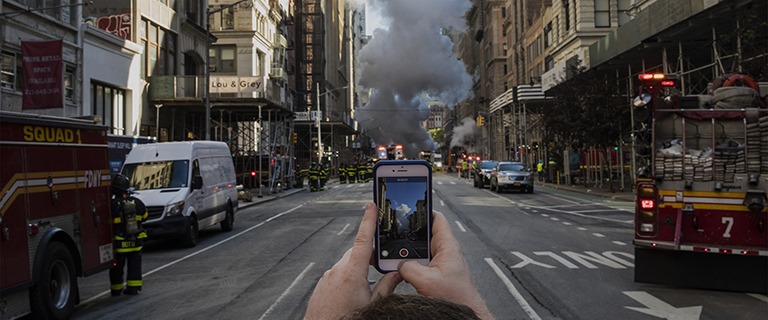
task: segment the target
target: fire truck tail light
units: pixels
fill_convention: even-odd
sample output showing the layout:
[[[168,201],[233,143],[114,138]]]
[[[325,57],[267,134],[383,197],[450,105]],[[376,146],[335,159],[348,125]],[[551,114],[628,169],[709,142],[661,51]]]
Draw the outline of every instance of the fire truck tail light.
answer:
[[[638,76],[640,80],[648,80],[653,79],[654,74],[641,74]]]
[[[655,219],[655,213],[652,211],[642,211],[638,214],[640,214],[639,218],[643,221],[654,221]]]
[[[655,197],[655,191],[653,188],[649,187],[642,187],[644,188],[640,188],[638,194],[641,197]]]
[[[748,251],[745,250],[740,253],[747,255],[745,254],[748,254]]]
[[[656,243],[652,243],[652,246],[655,247],[658,245]]]
[[[709,252],[709,249],[708,248],[704,248],[703,251],[705,252]]]
[[[670,80],[668,81],[662,81],[661,84],[663,86],[675,86],[675,81]]]
[[[383,146],[381,146],[377,149],[380,151],[386,151],[386,148]]]
[[[28,232],[30,236],[37,235],[39,232],[39,225],[35,223],[36,224],[29,224]]]
[[[256,176],[256,172],[254,171],[252,171],[251,174],[251,176]]]
[[[643,223],[641,224],[640,225],[640,230],[641,232],[650,233],[654,232],[655,229],[653,224],[649,223]]]
[[[654,201],[655,200],[641,200],[641,208],[644,209],[653,209],[655,204]]]
[[[398,150],[403,148],[402,145],[398,145],[394,148],[398,149]]]
[[[664,79],[665,77],[665,75],[663,74],[653,74],[653,79]]]

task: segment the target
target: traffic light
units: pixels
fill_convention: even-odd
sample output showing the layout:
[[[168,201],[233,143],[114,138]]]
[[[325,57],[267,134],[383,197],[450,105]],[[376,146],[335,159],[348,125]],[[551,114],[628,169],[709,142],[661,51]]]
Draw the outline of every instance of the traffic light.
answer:
[[[297,133],[292,133],[291,136],[291,144],[297,144]]]
[[[483,117],[480,115],[479,115],[476,120],[477,120],[477,126],[484,126],[484,117]]]

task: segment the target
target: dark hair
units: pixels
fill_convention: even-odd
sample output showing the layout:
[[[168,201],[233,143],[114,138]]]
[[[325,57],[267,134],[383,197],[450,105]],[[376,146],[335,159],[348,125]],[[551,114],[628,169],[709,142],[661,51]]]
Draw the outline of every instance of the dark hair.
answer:
[[[476,313],[469,306],[454,303],[446,300],[416,295],[410,295],[390,294],[390,295],[378,298],[366,306],[353,311],[343,317],[342,320],[388,319],[422,320],[429,319],[475,319],[480,320]]]

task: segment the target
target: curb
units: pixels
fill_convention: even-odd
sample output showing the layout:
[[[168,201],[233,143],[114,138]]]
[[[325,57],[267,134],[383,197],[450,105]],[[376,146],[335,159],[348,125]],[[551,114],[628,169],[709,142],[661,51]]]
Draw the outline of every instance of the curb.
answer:
[[[614,196],[604,195],[596,193],[588,192],[576,189],[573,189],[556,185],[548,184],[549,183],[543,184],[539,183],[539,185],[553,189],[567,191],[577,193],[594,196],[604,198],[620,201],[629,202],[634,202],[634,200],[630,200],[622,198],[618,196]]]
[[[272,201],[293,195],[307,190],[309,190],[305,188],[297,189],[295,188],[285,192],[279,193],[282,195],[277,195],[277,194],[270,198],[266,199],[263,198],[258,200],[254,200],[250,202],[246,202],[245,204],[238,206],[238,211],[244,209],[264,203]]]

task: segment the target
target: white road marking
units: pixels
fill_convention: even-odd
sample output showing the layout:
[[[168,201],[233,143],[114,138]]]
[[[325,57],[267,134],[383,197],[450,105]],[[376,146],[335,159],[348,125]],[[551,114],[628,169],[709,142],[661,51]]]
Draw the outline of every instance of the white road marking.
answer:
[[[617,210],[618,209],[602,209],[600,210],[588,210],[576,211],[572,211],[570,212],[577,213],[583,213],[600,212],[613,212]]]
[[[523,309],[531,319],[540,320],[542,319],[538,315],[522,296],[513,284],[499,268],[491,258],[485,258],[485,260],[494,271],[497,275],[507,287],[510,292],[518,303]]]
[[[578,227],[578,230],[586,231],[587,229],[582,227]]]
[[[530,210],[532,208],[529,207],[525,207],[526,210]]]
[[[594,252],[586,251],[583,254],[567,251],[561,253],[590,269],[598,269],[596,265],[589,262],[589,261],[616,269],[624,269],[625,267],[635,267],[634,263],[617,256],[620,255],[633,260],[635,259],[634,255],[625,252],[615,251],[607,251],[602,253],[602,256]],[[522,261],[511,267],[517,269],[532,265],[549,269],[556,268],[555,266],[540,262],[533,259],[520,252],[510,252],[513,254],[522,260]],[[541,252],[532,252],[538,256],[546,256],[553,259],[570,269],[576,269],[580,267],[554,252],[546,251]]]
[[[624,291],[623,293],[633,299],[647,307],[648,308],[631,307],[625,306],[625,308],[660,318],[666,319],[689,320],[699,320],[702,309],[702,306],[676,308],[657,298],[643,291]]]
[[[436,182],[439,184],[437,185],[441,185],[445,184],[441,181]]]
[[[506,201],[512,203],[510,204],[515,204],[515,202],[507,198],[503,197],[488,190],[483,189],[483,191],[484,191],[500,199],[502,199]],[[519,211],[526,215],[530,216],[531,215],[526,212],[522,211]]]
[[[448,182],[453,185],[455,185],[457,184],[453,181]]]
[[[340,235],[345,232],[350,225],[351,224],[347,223],[340,232],[337,233],[337,235]]]
[[[466,232],[466,230],[459,221],[455,221],[455,222],[460,230],[463,232]]]
[[[432,190],[432,193],[436,193],[436,191],[434,190]]]
[[[593,233],[594,236],[599,237],[605,237],[605,236],[599,233]]]
[[[308,265],[292,283],[274,303],[270,307],[259,319],[259,320],[268,318],[269,315],[272,311],[290,292],[304,277],[309,270],[315,263],[313,262]]]
[[[615,222],[624,223],[632,223],[635,221],[633,220],[626,220],[626,221],[608,218],[602,217],[592,216],[574,212],[570,211],[561,210],[548,207],[535,206],[534,208],[551,211],[564,213],[581,217],[594,219],[611,221]],[[619,210],[621,209],[617,209],[615,210]],[[629,210],[625,210],[623,211],[627,211]]]
[[[539,211],[537,210],[532,210],[532,212],[536,213],[537,212]]]
[[[543,256],[548,256],[554,259],[564,265],[568,268],[573,269],[579,268],[578,266],[570,262],[564,258],[552,252],[532,252],[536,255]]]
[[[519,263],[515,265],[510,267],[511,268],[521,268],[529,264],[531,264],[543,267],[548,269],[555,268],[557,267],[553,266],[535,261],[522,253],[518,252],[510,252],[519,258],[523,260]]]
[[[549,215],[547,214],[541,214],[542,217],[549,217]]]
[[[620,241],[613,241],[612,243],[622,246],[625,246],[626,244]]]
[[[549,218],[554,221],[559,221],[559,219],[554,217]]]
[[[168,267],[211,249],[240,236],[246,233],[263,225],[268,222],[281,216],[296,210],[304,205],[298,205],[298,206],[271,217],[264,221],[247,229],[205,248],[199,250],[176,260],[159,267],[146,273],[142,275],[143,278]],[[108,290],[101,293],[80,303],[85,304],[92,301],[97,299],[110,293],[110,291]]]
[[[587,260],[607,266],[616,269],[625,269],[625,267],[619,264],[614,261],[604,257],[596,253],[589,251],[585,251],[586,255],[574,252],[568,251],[564,251],[563,254],[567,256],[580,263],[586,267],[592,269],[599,268],[591,263],[587,261]]]
[[[351,184],[349,185],[347,185],[346,188],[350,188],[354,186]]]
[[[567,222],[561,222],[565,225],[568,226],[573,225],[571,223]]]
[[[759,294],[747,293],[747,295],[748,295],[759,300],[761,300],[767,303],[768,303],[768,297]]]
[[[441,206],[445,206],[445,204],[443,200],[440,200],[440,202]]]
[[[554,196],[549,194],[543,194],[543,195],[560,200],[566,202],[573,204],[581,204],[575,201],[570,200],[559,197]]]

